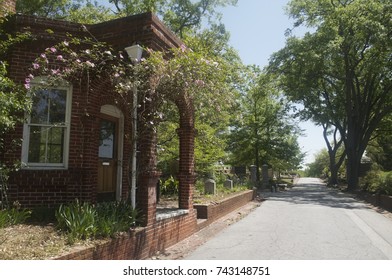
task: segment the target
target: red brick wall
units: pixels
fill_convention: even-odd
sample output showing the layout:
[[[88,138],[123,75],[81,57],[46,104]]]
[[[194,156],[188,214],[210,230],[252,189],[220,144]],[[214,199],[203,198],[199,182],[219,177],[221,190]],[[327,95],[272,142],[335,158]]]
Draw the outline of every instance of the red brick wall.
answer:
[[[86,85],[73,84],[72,108],[69,157],[69,168],[65,170],[20,170],[11,174],[9,184],[9,196],[11,200],[18,200],[24,207],[52,206],[78,198],[84,201],[95,201],[97,190],[98,141],[100,106],[107,104],[119,106],[108,84],[103,79],[97,79],[90,84],[93,89],[86,98]],[[144,168],[138,191],[138,206],[142,208],[146,223],[146,227],[131,234],[114,240],[96,248],[92,248],[64,256],[60,259],[144,259],[159,251],[172,245],[194,233],[197,228],[196,212],[191,207],[188,214],[156,222],[156,200],[155,187],[159,173],[156,169]],[[86,36],[80,25],[68,22],[16,15],[10,23],[10,30],[22,30],[27,26],[38,40],[30,41],[15,47],[9,57],[10,73],[16,82],[23,83],[33,60],[48,47],[64,39],[67,31],[75,36]],[[137,42],[154,49],[162,49],[179,46],[181,43],[152,13],[113,21],[87,27],[97,38],[113,44],[114,48],[122,49]],[[21,146],[12,150],[6,148],[0,155],[4,159],[9,162],[21,159]],[[123,162],[127,164],[130,153],[130,138],[128,134],[124,139],[124,157]],[[130,168],[124,164],[123,197],[127,196],[128,187],[127,175]],[[23,138],[21,125],[8,135],[10,140]],[[131,131],[131,125],[126,108],[120,108],[124,112],[125,120],[125,131]],[[145,143],[150,143],[148,149],[153,148],[156,139],[147,134]],[[151,167],[156,162],[156,158],[144,157],[145,163]],[[149,151],[149,155],[156,156],[153,150]],[[55,32],[50,34],[46,32],[47,28]]]
[[[95,88],[89,95],[87,100],[86,86],[77,84],[73,86],[69,158],[69,168],[65,170],[20,170],[11,174],[9,185],[10,200],[19,200],[24,207],[51,206],[70,201],[76,198],[89,201],[95,201],[97,190],[98,138],[100,106],[107,104],[119,106],[107,82],[98,79],[90,86]],[[74,36],[88,36],[80,24],[70,22],[20,15],[15,15],[9,23],[9,30],[22,31],[27,28],[37,39],[14,47],[9,57],[10,75],[17,82],[23,83],[32,62],[37,57],[47,48],[66,38],[66,33],[70,33]],[[178,46],[182,43],[151,13],[115,20],[95,25],[88,25],[87,29],[97,38],[112,44],[114,48],[122,49],[137,42],[154,49],[165,49]],[[128,133],[124,139],[123,197],[127,197],[128,187],[128,158],[130,154],[129,144],[131,140]],[[152,222],[155,212],[151,210],[155,205],[153,199],[154,182],[149,179],[150,185],[146,190],[145,195],[141,194],[143,202]],[[8,146],[0,155],[6,162],[13,162],[21,159],[21,146],[11,150]],[[21,125],[8,135],[9,139],[21,139],[23,134]],[[130,131],[131,123],[128,118],[128,110],[122,108],[125,118],[125,132]],[[54,32],[48,33],[48,28]]]
[[[102,105],[108,104],[122,107],[116,101],[116,96],[103,76],[95,80],[91,76],[90,93],[86,94],[86,85],[77,83],[73,85],[71,122],[70,131],[69,162],[67,170],[32,170],[24,169],[11,173],[9,184],[9,197],[10,201],[17,200],[25,207],[43,206],[48,207],[71,201],[77,198],[84,201],[95,201],[97,192],[98,168],[99,124],[100,109]],[[27,26],[38,40],[27,41],[13,48],[8,60],[10,66],[9,71],[10,75],[16,82],[23,83],[32,62],[37,57],[47,48],[66,38],[66,32],[70,32],[76,36],[81,36],[81,28],[79,24],[27,16],[16,15],[9,23],[9,30],[24,30]],[[128,189],[127,173],[128,169],[127,165],[130,153],[129,144],[130,140],[128,136],[124,137],[123,180],[123,197],[126,197]],[[12,148],[6,147],[0,154],[2,161],[10,162],[21,161],[21,145]],[[12,133],[7,135],[10,139],[5,143],[11,143],[11,139],[21,139],[23,134],[22,126],[18,126]],[[123,107],[125,119],[125,131],[130,131],[131,124],[127,110]],[[51,29],[54,33],[46,33],[46,29]]]
[[[152,256],[158,251],[162,251],[171,246],[188,237],[202,228],[210,224],[225,215],[244,205],[253,199],[257,192],[250,190],[225,200],[216,205],[205,206],[195,205],[196,210],[194,209],[189,210],[189,214],[179,216],[159,221],[152,225],[137,230],[128,235],[110,241],[98,246],[76,251],[56,258],[60,260],[97,260],[101,259],[105,260],[112,259],[145,259]],[[209,218],[203,223],[197,223],[197,219],[200,214]]]
[[[99,98],[100,95],[89,95],[89,99],[92,103],[98,102],[98,107],[91,106],[83,107],[76,104],[83,104],[83,95],[78,95],[78,91],[74,87],[73,98],[72,115],[70,133],[69,160],[68,167],[66,170],[45,170],[23,169],[11,174],[9,182],[9,192],[11,200],[18,200],[24,207],[47,206],[51,206],[62,203],[71,201],[77,198],[84,201],[95,201],[97,191],[98,167],[99,125],[99,110],[102,105],[109,104],[114,105],[113,96],[111,99],[109,94],[104,98]],[[123,158],[124,163],[123,192],[123,197],[126,197],[127,185],[127,178],[126,173],[128,160],[130,153],[129,144],[125,138]],[[9,159],[20,159],[21,151],[20,147],[6,154]],[[125,123],[126,129],[130,127],[130,123],[129,118],[125,118]],[[13,136],[21,138],[21,134],[16,136],[16,131]],[[21,133],[21,128],[17,130]]]
[[[188,95],[180,93],[178,98],[176,98],[175,102],[180,114],[180,124],[177,130],[179,138],[179,171],[177,176],[179,183],[179,207],[183,209],[188,209],[193,208],[193,190],[196,179],[195,168],[195,154],[194,156],[195,138],[196,132],[194,124],[195,121],[194,116],[194,107],[193,100]]]
[[[229,213],[242,206],[254,199],[256,193],[254,190],[250,190],[244,192],[240,194],[219,202],[218,204],[204,205],[194,205],[194,207],[197,211],[197,219],[207,219],[207,223],[202,225],[205,226]]]
[[[99,112],[102,105],[109,104],[119,106],[108,83],[100,78],[90,77],[92,91],[86,94],[86,84],[73,84],[72,109],[70,133],[69,166],[67,170],[20,170],[11,174],[9,184],[9,200],[18,200],[24,207],[51,206],[71,201],[75,198],[85,201],[95,201],[97,193]],[[145,228],[129,237],[122,237],[97,248],[85,250],[82,254],[64,257],[66,259],[144,259],[156,252],[165,248],[192,234],[196,228],[196,212],[192,208],[191,199],[194,180],[193,172],[186,179],[185,197],[181,196],[181,201],[185,201],[183,208],[189,209],[190,213],[184,216],[156,222],[156,185],[159,173],[156,169],[156,134],[148,134],[142,140],[143,145],[139,146],[143,152],[138,155],[145,155],[141,160],[142,174],[138,187],[138,205],[146,219]],[[75,36],[87,36],[81,25],[68,22],[26,16],[16,15],[10,23],[10,30],[21,31],[27,28],[36,36],[37,40],[29,41],[14,48],[9,57],[10,75],[18,82],[23,83],[32,62],[47,48],[66,38],[67,31]],[[96,38],[107,42],[119,50],[136,43],[158,50],[181,46],[181,42],[151,13],[120,19],[87,27]],[[126,164],[130,155],[129,134],[124,139],[123,198],[127,196],[128,174],[129,168]],[[9,162],[21,159],[21,146],[13,150],[6,148],[0,155]],[[121,108],[125,117],[125,131],[132,131],[127,108]],[[17,127],[14,132],[9,134],[10,139],[22,139],[22,127]],[[188,150],[189,162],[185,166],[193,166],[193,150]],[[54,32],[48,33],[48,28]]]
[[[155,50],[166,50],[174,47],[178,47],[182,44],[180,40],[163,25],[158,18],[151,13],[146,13],[130,17],[118,19],[94,25],[87,26],[98,40],[103,40],[110,43],[114,49],[121,50],[136,43]],[[156,188],[160,173],[156,170],[157,158],[156,146],[157,142],[157,136],[154,128],[151,128],[147,120],[143,119],[144,123],[139,121],[138,127],[139,131],[138,150],[144,152],[138,154],[138,161],[139,171],[137,197],[137,204],[145,218],[144,225],[155,224],[156,202]],[[146,105],[143,109],[145,117],[151,109]]]
[[[197,230],[196,219],[196,211],[192,210],[187,214],[163,220],[158,222],[154,225],[139,229],[125,236],[120,237],[99,246],[77,251],[72,253],[61,256],[55,259],[64,260],[109,260],[132,259],[145,259],[152,256],[158,251],[162,251],[191,235]]]
[[[110,21],[88,26],[89,29],[98,40],[102,40],[108,42],[113,45],[114,48],[123,49],[136,43],[140,44],[143,46],[151,48],[155,50],[167,50],[168,48],[179,47],[182,43],[171,31],[167,29],[157,17],[151,13],[142,14],[124,18],[117,19]]]

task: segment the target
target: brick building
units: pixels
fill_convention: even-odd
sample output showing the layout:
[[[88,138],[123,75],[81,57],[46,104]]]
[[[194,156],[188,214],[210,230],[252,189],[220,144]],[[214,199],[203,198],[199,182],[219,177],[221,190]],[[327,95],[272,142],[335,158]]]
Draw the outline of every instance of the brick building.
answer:
[[[84,81],[63,83],[55,87],[37,91],[33,98],[33,108],[25,124],[16,127],[14,131],[7,134],[6,145],[0,152],[0,163],[22,161],[20,169],[10,174],[8,185],[9,200],[18,201],[25,207],[52,207],[78,199],[82,201],[96,202],[100,200],[125,200],[128,195],[132,135],[131,108],[118,101],[118,97],[107,77],[99,77],[89,77],[90,90],[86,92]],[[178,108],[180,117],[178,131],[180,156],[177,177],[179,181],[178,209],[157,213],[156,204],[156,187],[160,174],[157,168],[157,156],[156,152],[157,136],[154,128],[146,125],[139,118],[138,129],[138,164],[140,165],[138,177],[137,207],[141,210],[144,220],[143,226],[127,235],[107,242],[97,247],[59,257],[61,259],[144,259],[176,243],[225,214],[242,205],[254,197],[254,193],[250,191],[239,199],[229,200],[203,213],[209,216],[199,223],[192,199],[195,180],[194,161],[194,110],[192,102],[183,94],[178,94],[175,100],[171,100]],[[15,82],[23,84],[33,61],[49,47],[67,38],[67,32],[75,37],[93,37],[108,44],[115,50],[122,50],[136,43],[154,50],[165,50],[182,45],[181,41],[151,13],[138,15],[87,26],[75,23],[23,15],[9,15],[6,26],[9,33],[27,30],[32,33],[35,40],[27,40],[13,47],[7,58],[9,75]],[[15,12],[15,0],[0,0],[3,9],[0,16]],[[16,139],[23,139],[21,146],[10,145]]]
[[[117,102],[116,95],[111,84],[103,77],[90,77],[90,86],[95,88],[87,94],[81,85],[69,83],[63,84],[45,91],[40,91],[33,99],[33,108],[27,122],[7,135],[9,144],[14,139],[23,139],[22,145],[16,148],[6,147],[0,154],[2,162],[22,161],[21,169],[10,174],[8,186],[9,199],[13,201],[18,200],[24,207],[52,207],[78,199],[82,201],[96,202],[102,200],[125,200],[128,194],[131,149],[131,133],[132,127],[129,109]],[[23,83],[34,60],[47,48],[67,38],[67,33],[77,37],[91,36],[110,45],[114,50],[121,50],[137,42],[143,46],[156,50],[163,50],[181,46],[181,41],[151,12],[92,25],[84,25],[65,21],[15,14],[7,22],[8,33],[27,30],[32,33],[35,39],[23,42],[12,48],[8,58],[9,74],[16,82]],[[142,211],[146,224],[153,224],[156,220],[156,185],[160,174],[156,169],[156,136],[154,130],[143,132],[138,140],[139,144],[138,163],[144,165],[138,179],[137,205]],[[194,134],[193,123],[186,118],[182,118],[179,131],[181,158],[181,167],[178,175],[180,183],[179,208],[193,211],[192,191],[195,178],[193,148]],[[186,102],[178,100],[177,105],[180,110],[184,110],[189,114],[192,110]],[[13,11],[12,4],[6,7]]]

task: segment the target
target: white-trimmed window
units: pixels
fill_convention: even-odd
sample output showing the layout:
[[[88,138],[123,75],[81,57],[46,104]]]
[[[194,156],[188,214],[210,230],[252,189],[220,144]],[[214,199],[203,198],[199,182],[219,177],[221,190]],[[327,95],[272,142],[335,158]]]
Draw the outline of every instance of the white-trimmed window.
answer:
[[[32,103],[32,110],[24,126],[22,154],[22,167],[27,168],[68,168],[68,162],[69,140],[71,107],[72,87],[68,85],[63,85],[59,86],[44,88],[37,87],[31,95]]]

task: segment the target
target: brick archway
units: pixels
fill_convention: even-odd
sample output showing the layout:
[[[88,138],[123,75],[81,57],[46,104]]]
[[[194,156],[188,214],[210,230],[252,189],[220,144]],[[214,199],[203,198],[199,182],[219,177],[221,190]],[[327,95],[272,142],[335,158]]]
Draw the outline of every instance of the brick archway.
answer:
[[[139,209],[141,209],[144,220],[143,225],[149,225],[155,223],[156,219],[156,207],[157,203],[156,196],[156,189],[159,178],[161,174],[157,169],[157,153],[156,149],[157,143],[157,135],[156,128],[150,124],[149,120],[145,119],[139,122],[138,128],[139,134],[138,138],[140,154],[138,156],[139,173],[138,180],[137,205]],[[177,131],[179,138],[179,168],[177,176],[179,183],[179,209],[193,209],[193,194],[194,184],[196,179],[194,149],[196,132],[194,122],[194,107],[193,100],[185,94],[179,96],[173,101],[177,107],[179,112],[179,127]],[[143,108],[145,117],[149,115],[148,112],[154,111],[153,106]]]

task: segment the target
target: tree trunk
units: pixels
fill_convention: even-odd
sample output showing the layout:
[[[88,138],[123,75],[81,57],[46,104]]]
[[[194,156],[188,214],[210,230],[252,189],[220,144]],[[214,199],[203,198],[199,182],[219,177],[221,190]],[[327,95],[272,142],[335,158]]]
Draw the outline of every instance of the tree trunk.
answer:
[[[260,141],[256,140],[255,149],[255,158],[256,174],[256,181],[259,182],[260,182],[261,177],[260,170],[260,158],[259,154],[260,150],[259,149],[259,142]]]
[[[337,185],[338,185],[338,173],[339,167],[336,166],[335,160],[335,156],[333,154],[333,159],[331,155],[330,156],[330,169],[331,175],[328,181],[328,185],[332,186]]]
[[[334,166],[330,166],[331,172],[331,177],[329,179],[328,185],[333,186],[337,186],[339,183],[339,178],[338,173],[339,175],[339,170],[340,166],[332,165]]]
[[[347,152],[347,180],[348,186],[347,190],[350,191],[354,191],[358,189],[359,183],[360,168],[361,160],[361,156],[356,153],[354,152],[356,151],[349,151],[351,152]]]
[[[347,160],[346,172],[348,187],[347,191],[354,191],[358,189],[359,185],[359,180],[361,160],[363,154],[366,146],[367,146],[367,142],[361,140],[364,134],[356,124],[355,122],[349,123],[348,124],[347,136],[345,141],[345,145]]]
[[[323,125],[323,136],[326,143],[328,149],[329,161],[329,167],[331,174],[331,175],[328,181],[328,185],[338,185],[338,172],[344,160],[345,156],[345,150],[343,153],[340,157],[338,161],[337,163],[336,161],[336,155],[341,146],[343,142],[343,140],[342,139],[338,140],[337,137],[338,128],[336,126],[333,135],[333,147],[330,143],[327,135],[329,126],[331,126],[327,123]]]

